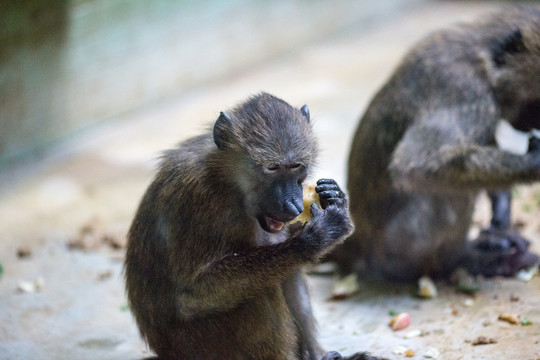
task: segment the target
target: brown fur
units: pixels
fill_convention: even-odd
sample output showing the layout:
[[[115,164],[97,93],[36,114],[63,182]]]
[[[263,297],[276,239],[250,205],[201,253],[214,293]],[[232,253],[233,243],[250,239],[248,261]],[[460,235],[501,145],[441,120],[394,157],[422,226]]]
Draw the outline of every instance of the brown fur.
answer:
[[[403,280],[416,278],[424,274],[445,276],[466,257],[466,238],[470,225],[475,198],[480,189],[507,189],[513,184],[540,180],[540,151],[533,151],[523,156],[508,153],[496,148],[495,133],[498,121],[502,117],[522,131],[540,127],[540,97],[540,6],[515,6],[504,10],[476,23],[459,25],[430,35],[414,47],[405,57],[392,76],[372,100],[355,133],[349,159],[348,186],[355,232],[336,253],[342,273],[359,271],[370,277]]]
[[[130,305],[143,337],[162,360],[175,359],[319,359],[324,354],[315,339],[315,325],[302,272],[303,265],[315,261],[349,233],[351,229],[344,194],[339,190],[340,198],[329,198],[325,211],[313,208],[314,219],[301,230],[287,225],[279,232],[269,232],[262,229],[257,217],[262,209],[285,222],[297,215],[281,205],[288,201],[289,192],[299,191],[301,204],[301,185],[318,153],[306,106],[301,110],[293,108],[282,100],[263,93],[247,100],[227,114],[222,113],[212,131],[189,140],[164,154],[158,173],[144,196],[130,230],[125,266],[126,286]],[[272,198],[273,190],[291,179],[293,187]],[[357,359],[369,357],[357,353]]]

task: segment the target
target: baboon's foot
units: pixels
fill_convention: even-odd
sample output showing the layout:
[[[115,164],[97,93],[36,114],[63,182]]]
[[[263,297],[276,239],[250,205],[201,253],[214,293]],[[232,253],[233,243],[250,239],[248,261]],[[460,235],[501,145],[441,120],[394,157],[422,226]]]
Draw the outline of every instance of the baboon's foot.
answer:
[[[501,276],[513,276],[520,270],[540,264],[540,259],[538,255],[529,252],[529,241],[520,236],[517,231],[509,230],[498,230],[490,228],[482,231],[478,237],[470,243],[466,260],[466,266],[470,273],[474,275],[482,275],[486,277]]]

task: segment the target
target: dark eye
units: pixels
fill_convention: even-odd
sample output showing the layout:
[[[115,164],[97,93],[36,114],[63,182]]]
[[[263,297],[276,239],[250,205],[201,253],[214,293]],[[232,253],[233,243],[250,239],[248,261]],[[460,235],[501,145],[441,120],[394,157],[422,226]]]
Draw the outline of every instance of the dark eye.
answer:
[[[301,164],[299,163],[295,163],[291,165],[288,167],[291,169],[297,169],[301,167]]]
[[[273,164],[269,166],[268,165],[267,170],[271,171],[275,171],[279,169],[279,165],[277,164]]]

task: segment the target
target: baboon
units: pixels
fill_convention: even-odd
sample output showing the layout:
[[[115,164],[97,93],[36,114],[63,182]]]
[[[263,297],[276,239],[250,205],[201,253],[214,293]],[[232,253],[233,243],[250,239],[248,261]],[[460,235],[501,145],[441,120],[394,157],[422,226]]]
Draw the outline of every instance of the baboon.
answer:
[[[308,175],[317,154],[317,144],[312,131],[307,105],[297,109],[270,94],[263,93],[250,98],[227,113],[222,112],[211,131],[188,140],[163,155],[157,175],[145,193],[130,229],[125,265],[126,286],[129,303],[143,337],[161,360],[182,359],[280,359],[342,359],[338,352],[324,353],[315,338],[315,324],[302,268],[326,253],[352,231],[345,194],[332,179],[320,179],[316,188],[321,200],[321,209],[313,204],[311,211],[313,219],[304,226],[287,224],[303,210],[302,184]],[[358,353],[346,359],[377,359],[364,353]]]
[[[528,251],[528,242],[510,228],[510,187],[517,183],[529,183],[540,179],[540,149],[531,145],[528,154],[518,155],[497,148],[495,133],[499,120],[503,118],[518,130],[525,131],[540,127],[540,6],[516,6],[506,8],[479,22],[458,25],[429,35],[409,51],[393,74],[371,101],[354,134],[348,165],[348,189],[355,232],[333,254],[342,273],[357,272],[374,279],[413,280],[425,274],[435,277],[447,277],[458,265],[468,268],[474,273],[509,276],[525,266],[533,266],[539,259]],[[476,196],[483,188],[490,193],[494,210],[492,224],[476,241],[467,241]]]

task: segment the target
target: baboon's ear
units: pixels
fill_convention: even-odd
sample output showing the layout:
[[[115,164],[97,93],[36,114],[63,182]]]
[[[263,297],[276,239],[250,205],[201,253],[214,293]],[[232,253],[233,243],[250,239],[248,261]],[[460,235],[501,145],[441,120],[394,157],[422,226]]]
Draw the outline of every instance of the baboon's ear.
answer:
[[[310,114],[309,109],[307,105],[303,105],[300,110],[301,110],[301,112],[307,119],[309,123],[310,120]]]
[[[229,135],[232,124],[231,118],[226,112],[221,112],[214,126],[213,131],[213,135],[214,141],[218,148],[218,149],[223,150],[226,146],[229,141]]]
[[[495,44],[493,51],[492,57],[494,62],[498,67],[502,66],[506,64],[506,56],[509,54],[513,54],[521,52],[526,50],[523,40],[523,36],[520,29],[515,29],[500,41]]]

